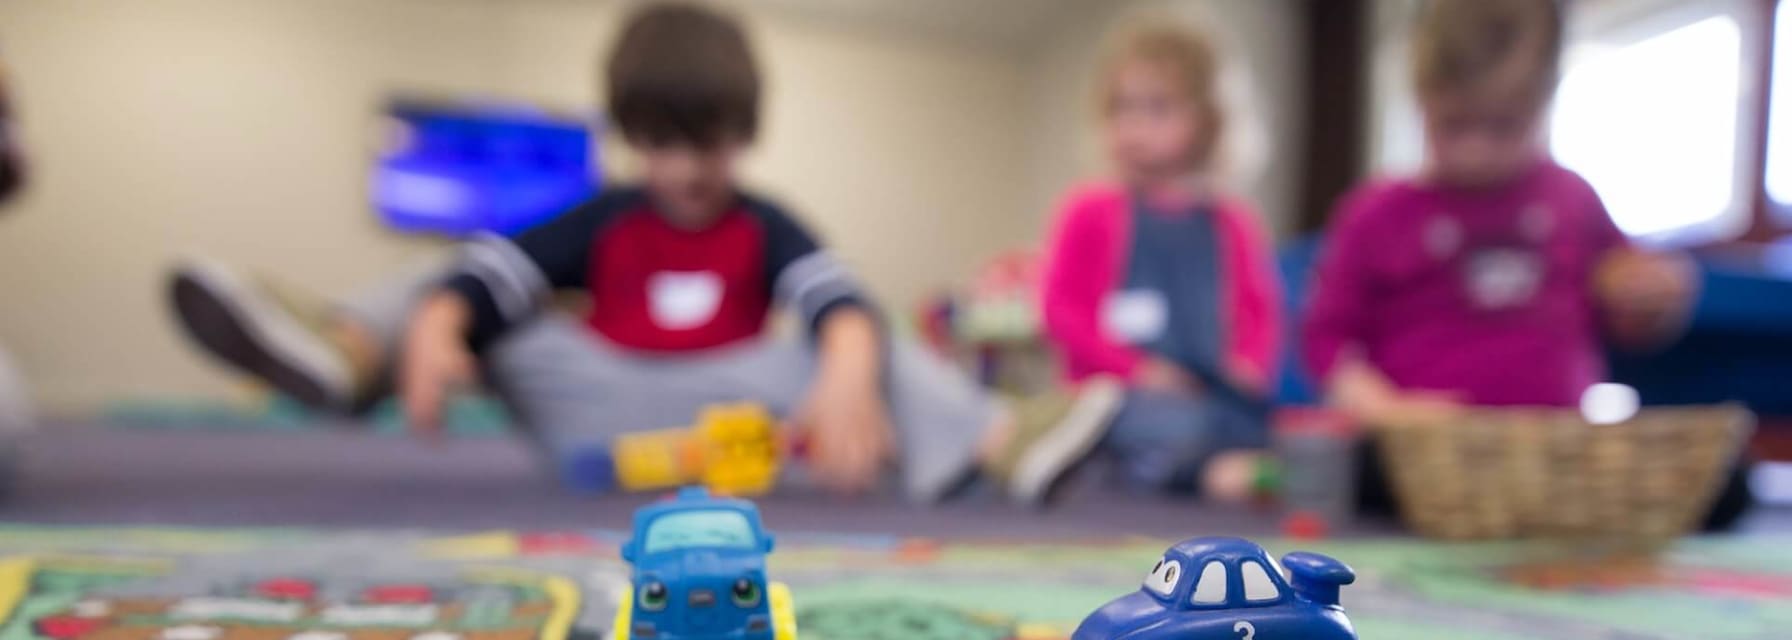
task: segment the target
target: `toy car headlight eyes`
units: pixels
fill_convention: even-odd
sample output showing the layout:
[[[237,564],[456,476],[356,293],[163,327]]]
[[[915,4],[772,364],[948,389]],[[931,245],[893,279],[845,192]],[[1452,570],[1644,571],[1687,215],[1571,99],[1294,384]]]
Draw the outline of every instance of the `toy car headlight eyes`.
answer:
[[[739,607],[746,608],[758,605],[762,597],[762,592],[757,583],[748,578],[741,578],[735,582],[731,590],[732,601]]]
[[[641,607],[648,611],[656,611],[663,610],[669,602],[669,593],[666,585],[657,581],[651,581],[641,586],[639,598]]]
[[[1174,592],[1180,573],[1181,565],[1179,561],[1165,559],[1158,562],[1146,579],[1143,586],[1147,589],[1167,597]]]

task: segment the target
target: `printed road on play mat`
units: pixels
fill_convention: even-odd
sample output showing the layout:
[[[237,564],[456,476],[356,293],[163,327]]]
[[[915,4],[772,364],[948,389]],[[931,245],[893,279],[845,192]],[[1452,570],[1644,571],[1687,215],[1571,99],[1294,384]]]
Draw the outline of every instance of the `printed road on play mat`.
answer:
[[[353,531],[116,529],[0,527],[0,640],[548,640],[605,638],[615,602],[627,589],[626,568],[614,558],[619,534],[606,532],[445,534]],[[1442,545],[1407,540],[1326,544],[1315,548],[1356,565],[1362,580],[1345,591],[1345,602],[1364,639],[1543,640],[1597,638],[1740,640],[1781,639],[1792,625],[1792,558],[1785,538],[1687,541],[1655,562],[1587,562],[1557,548],[1506,544]],[[1040,640],[1065,638],[1081,616],[1116,595],[1135,589],[1168,541],[1114,540],[1075,545],[1004,542],[945,544],[933,541],[786,534],[771,569],[795,590],[804,640]],[[1274,554],[1293,550],[1288,544],[1271,543]]]

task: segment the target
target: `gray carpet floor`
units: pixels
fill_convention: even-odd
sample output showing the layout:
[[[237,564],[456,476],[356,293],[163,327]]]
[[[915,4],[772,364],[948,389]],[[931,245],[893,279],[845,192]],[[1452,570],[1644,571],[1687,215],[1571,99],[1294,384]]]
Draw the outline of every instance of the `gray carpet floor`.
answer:
[[[553,529],[626,528],[629,513],[653,496],[577,496],[561,490],[540,468],[522,440],[498,437],[451,440],[435,445],[347,428],[285,431],[113,428],[90,424],[56,424],[27,439],[19,472],[0,508],[0,520],[16,523],[105,525],[236,526],[469,529]],[[819,495],[780,495],[760,501],[767,517],[779,529],[817,532],[994,538],[1065,539],[1131,534],[1174,537],[1197,534],[1274,535],[1277,519],[1274,513],[1248,508],[1211,508],[1188,502],[1083,491],[1046,511],[1020,509],[977,495],[936,507],[919,507],[884,498],[845,500]],[[1765,510],[1750,518],[1747,531],[1792,533],[1792,513]],[[1350,536],[1395,532],[1391,522],[1348,522],[1339,533]]]

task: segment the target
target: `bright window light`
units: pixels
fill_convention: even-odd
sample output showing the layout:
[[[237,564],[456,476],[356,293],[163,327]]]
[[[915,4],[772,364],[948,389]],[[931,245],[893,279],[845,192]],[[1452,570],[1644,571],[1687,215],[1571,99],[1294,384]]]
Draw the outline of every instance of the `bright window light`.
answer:
[[[1783,205],[1792,206],[1792,39],[1792,2],[1780,2],[1776,13],[1772,89],[1770,114],[1767,189],[1773,200]]]
[[[1744,211],[1738,205],[1736,178],[1742,48],[1742,34],[1735,18],[1719,15],[1623,45],[1591,44],[1577,47],[1571,55],[1552,120],[1552,149],[1559,161],[1585,176],[1599,191],[1619,228],[1631,236],[1663,236],[1709,226]]]

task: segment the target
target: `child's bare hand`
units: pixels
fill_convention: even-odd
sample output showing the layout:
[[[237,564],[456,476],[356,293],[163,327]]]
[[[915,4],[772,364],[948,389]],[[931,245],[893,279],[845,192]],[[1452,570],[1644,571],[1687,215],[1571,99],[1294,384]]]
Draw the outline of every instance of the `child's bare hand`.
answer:
[[[1152,356],[1140,364],[1134,375],[1133,383],[1139,389],[1172,395],[1189,396],[1199,395],[1202,390],[1201,382],[1181,366],[1161,357]]]
[[[1468,408],[1459,395],[1449,393],[1429,391],[1402,391],[1374,406],[1362,417],[1367,423],[1382,426],[1431,426],[1446,425],[1460,420]]]
[[[806,403],[794,421],[793,427],[808,436],[808,466],[819,484],[833,491],[848,495],[863,493],[874,488],[886,463],[895,451],[888,411],[874,380],[855,381],[823,374],[812,389]]]
[[[1329,401],[1361,424],[1383,426],[1412,426],[1446,424],[1460,418],[1466,409],[1466,402],[1459,394],[1439,391],[1401,389],[1372,366],[1353,355],[1341,359],[1329,382]]]
[[[1679,255],[1651,253],[1623,248],[1613,252],[1603,259],[1596,272],[1594,286],[1615,342],[1630,346],[1646,345],[1667,338],[1681,328],[1691,307],[1696,290],[1696,270],[1689,260]]]
[[[862,310],[849,308],[834,312],[823,320],[818,330],[819,370],[804,405],[791,422],[795,430],[808,436],[808,467],[821,486],[843,494],[858,494],[874,489],[895,448],[888,412],[879,384],[882,369],[879,328],[873,316]]]
[[[405,337],[398,378],[401,402],[411,430],[416,434],[431,437],[438,435],[441,421],[442,408],[451,394],[470,385],[474,380],[475,358],[465,345],[464,335],[467,312],[464,302],[449,294],[430,299],[420,306],[413,318]]]

